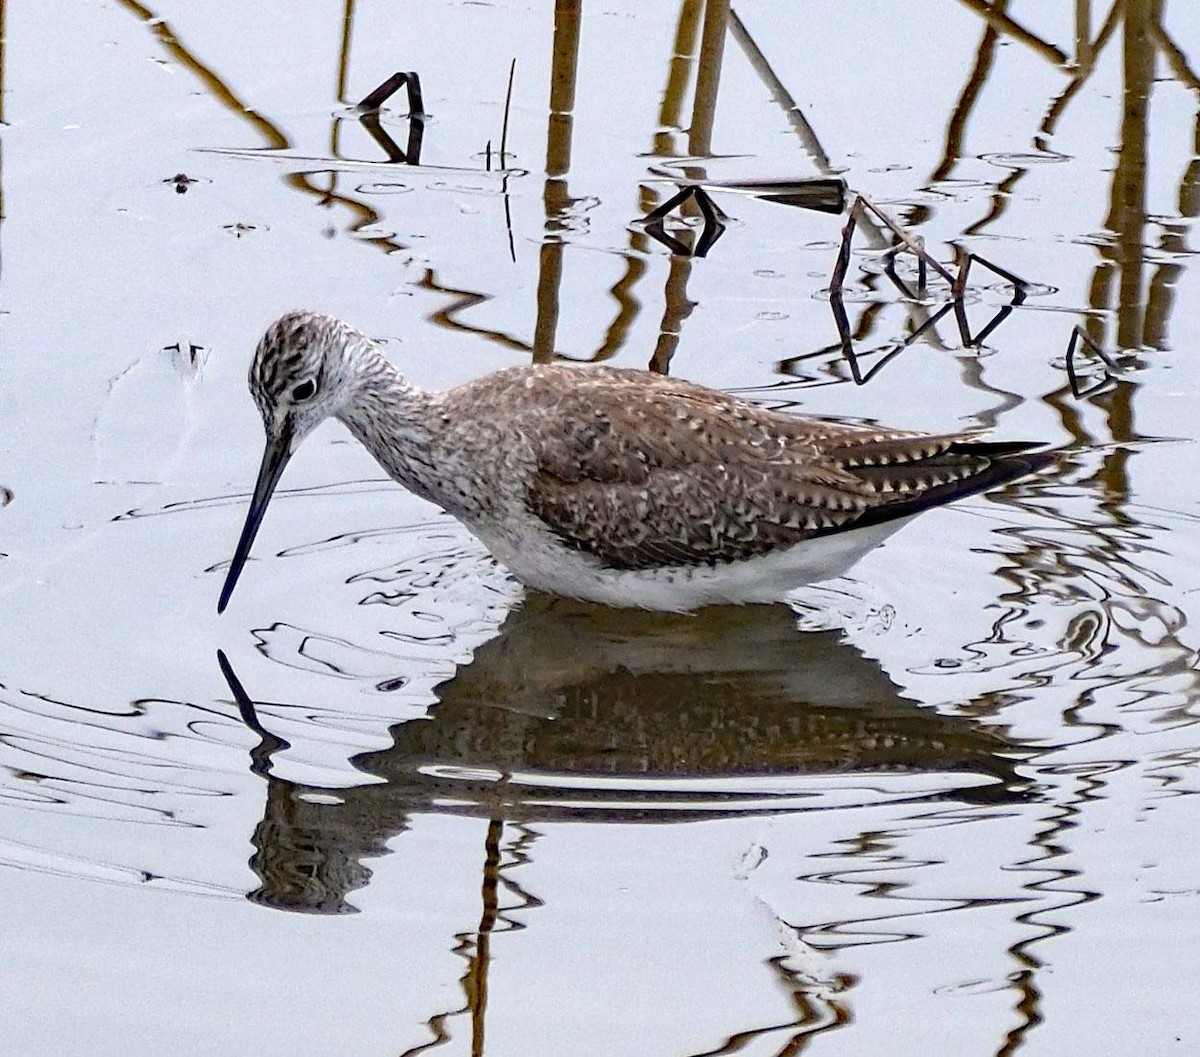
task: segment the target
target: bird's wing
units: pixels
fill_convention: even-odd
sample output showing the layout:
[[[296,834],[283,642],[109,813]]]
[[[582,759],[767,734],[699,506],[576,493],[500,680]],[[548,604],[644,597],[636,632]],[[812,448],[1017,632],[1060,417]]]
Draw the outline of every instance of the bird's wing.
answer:
[[[753,557],[811,537],[903,516],[1027,473],[1035,466],[1011,457],[1022,446],[988,445],[971,434],[936,436],[800,418],[763,409],[687,383],[667,380],[637,387],[622,371],[611,383],[572,387],[554,396],[560,429],[550,436],[538,430],[537,467],[528,492],[529,509],[568,546],[593,555],[607,566],[623,569],[723,563]]]

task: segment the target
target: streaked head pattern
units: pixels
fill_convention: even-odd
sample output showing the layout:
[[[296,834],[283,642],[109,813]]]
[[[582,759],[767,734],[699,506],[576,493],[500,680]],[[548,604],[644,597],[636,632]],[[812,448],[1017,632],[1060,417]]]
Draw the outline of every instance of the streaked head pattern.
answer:
[[[355,358],[373,349],[368,339],[340,319],[306,311],[292,311],[271,323],[258,345],[249,372],[248,385],[262,416],[266,435],[265,451],[247,517],[220,597],[218,613],[224,610],[242,569],[270,499],[289,458],[307,434],[328,417],[338,415],[354,394]]]
[[[291,418],[295,444],[323,419],[337,413],[344,403],[348,384],[353,374],[349,361],[356,345],[367,342],[361,334],[339,319],[305,311],[293,311],[282,316],[270,325],[259,342],[247,377],[250,392],[261,413],[269,436],[280,418]]]

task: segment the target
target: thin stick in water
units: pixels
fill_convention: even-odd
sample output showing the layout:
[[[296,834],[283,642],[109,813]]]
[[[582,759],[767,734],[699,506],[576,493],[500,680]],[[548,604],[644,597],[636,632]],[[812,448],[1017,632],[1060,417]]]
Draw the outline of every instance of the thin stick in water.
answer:
[[[503,116],[499,155],[500,169],[507,168],[507,145],[509,122],[514,81],[516,57],[511,60]]]

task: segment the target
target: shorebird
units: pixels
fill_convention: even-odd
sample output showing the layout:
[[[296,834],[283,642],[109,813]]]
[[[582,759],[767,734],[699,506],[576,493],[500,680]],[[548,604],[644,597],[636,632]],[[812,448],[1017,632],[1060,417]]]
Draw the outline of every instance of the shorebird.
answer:
[[[286,463],[306,434],[328,417],[338,418],[397,482],[459,519],[519,581],[534,589],[609,605],[684,612],[711,604],[775,602],[800,585],[836,577],[917,513],[1032,473],[1051,459],[1028,442],[986,442],[974,431],[939,435],[805,418],[772,410],[696,384],[636,369],[531,365],[505,368],[448,391],[429,392],[405,379],[371,340],[341,319],[298,310],[272,322],[257,346],[247,382],[265,423],[266,445],[249,509],[217,606],[224,612]]]

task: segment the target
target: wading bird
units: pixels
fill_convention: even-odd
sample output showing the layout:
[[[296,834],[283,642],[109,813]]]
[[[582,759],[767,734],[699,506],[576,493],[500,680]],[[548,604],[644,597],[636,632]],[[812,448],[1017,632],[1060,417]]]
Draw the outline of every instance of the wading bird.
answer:
[[[778,602],[795,586],[836,577],[915,514],[1031,473],[1051,460],[1033,444],[985,442],[974,432],[937,435],[824,421],[777,412],[686,381],[634,369],[535,365],[506,368],[448,391],[428,392],[406,380],[370,339],[339,319],[298,310],[273,322],[257,346],[248,383],[265,425],[266,447],[245,523],[217,605],[224,611],[286,463],[306,435],[328,416],[338,418],[397,482],[458,518],[519,581],[534,589],[615,606],[685,612],[708,604]]]

